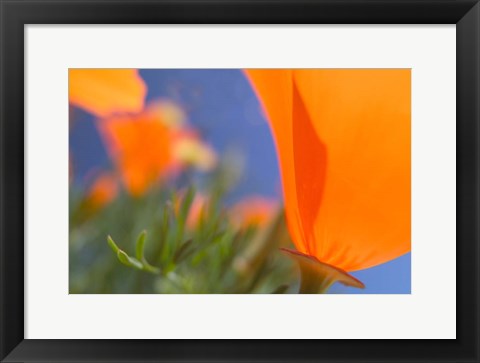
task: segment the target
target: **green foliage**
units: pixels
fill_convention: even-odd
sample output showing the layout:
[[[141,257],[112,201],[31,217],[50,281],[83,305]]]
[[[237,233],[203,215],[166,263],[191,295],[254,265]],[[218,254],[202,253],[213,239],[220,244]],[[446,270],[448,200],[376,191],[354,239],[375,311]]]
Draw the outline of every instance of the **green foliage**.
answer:
[[[119,195],[114,201],[100,210],[94,211],[85,208],[85,197],[81,192],[70,191],[70,293],[275,293],[290,293],[298,291],[298,276],[294,263],[278,250],[282,247],[289,247],[290,243],[282,211],[267,227],[246,226],[238,227],[231,222],[224,198],[225,190],[221,183],[212,183],[213,187],[203,193],[208,201],[194,226],[188,220],[196,195],[195,188],[189,187],[184,193],[164,187],[152,190],[140,198],[134,198],[124,194]]]

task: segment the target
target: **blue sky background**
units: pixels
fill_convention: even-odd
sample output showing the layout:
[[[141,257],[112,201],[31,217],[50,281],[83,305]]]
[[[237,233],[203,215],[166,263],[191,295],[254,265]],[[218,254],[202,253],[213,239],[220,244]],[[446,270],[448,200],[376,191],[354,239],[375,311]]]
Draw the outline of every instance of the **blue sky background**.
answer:
[[[281,187],[278,167],[273,142],[267,122],[261,111],[259,103],[248,82],[240,70],[193,70],[171,69],[169,70],[141,70],[140,74],[148,85],[147,103],[161,98],[176,101],[186,110],[190,123],[196,127],[207,141],[220,153],[230,150],[242,153],[245,159],[244,170],[239,184],[233,193],[228,198],[233,202],[247,195],[256,194],[277,198],[281,198]],[[70,142],[75,168],[75,177],[78,182],[85,181],[94,170],[107,166],[110,162],[94,125],[94,118],[87,113],[75,108],[75,119],[78,120],[72,130],[70,137]],[[410,253],[385,264],[372,268],[352,273],[356,277],[366,284],[366,289],[362,290],[336,285],[331,288],[330,293],[381,293],[403,294],[411,292],[411,257]]]

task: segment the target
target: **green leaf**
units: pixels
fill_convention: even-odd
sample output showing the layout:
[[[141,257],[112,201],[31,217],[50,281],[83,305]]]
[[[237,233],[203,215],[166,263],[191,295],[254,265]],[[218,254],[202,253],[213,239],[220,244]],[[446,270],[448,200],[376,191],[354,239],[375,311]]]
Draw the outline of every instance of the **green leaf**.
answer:
[[[110,236],[107,236],[107,241],[109,245],[116,255],[119,261],[126,266],[153,273],[157,275],[160,271],[159,269],[151,265],[147,262],[143,256],[144,247],[146,236],[146,231],[142,231],[137,240],[136,249],[136,254],[137,258],[131,257],[124,251],[119,248]]]
[[[136,246],[136,258],[141,261],[144,261],[144,249],[146,237],[146,232],[147,231],[143,230],[137,239]]]
[[[136,256],[138,260],[142,263],[143,267],[144,270],[151,273],[158,274],[160,271],[160,269],[156,267],[149,264],[144,255],[144,248],[146,240],[147,233],[144,229],[137,238],[136,247]]]
[[[190,186],[187,191],[183,199],[182,204],[180,210],[180,216],[179,216],[182,221],[185,221],[188,215],[188,213],[193,202],[195,195],[195,188],[192,186]]]
[[[127,255],[128,254],[121,250],[119,250],[117,254],[119,261],[127,266],[136,268],[140,270],[143,270],[143,266],[141,262],[134,258]]]
[[[183,236],[184,228],[189,212],[195,196],[195,190],[193,186],[190,186],[184,196],[183,196],[179,211],[177,218],[177,236],[178,240],[181,240]]]
[[[109,245],[114,252],[116,255],[120,249],[118,247],[109,234],[107,237],[107,241]]]
[[[171,204],[171,203],[168,202],[164,204],[166,205],[165,206],[163,210],[162,219],[161,229],[162,227],[162,233],[167,233],[170,219],[170,215],[172,214],[172,210],[173,208]]]
[[[181,245],[179,249],[176,252],[174,256],[173,261],[176,263],[178,263],[185,259],[192,251],[192,250],[188,248],[192,245],[193,240],[191,239],[189,239]]]

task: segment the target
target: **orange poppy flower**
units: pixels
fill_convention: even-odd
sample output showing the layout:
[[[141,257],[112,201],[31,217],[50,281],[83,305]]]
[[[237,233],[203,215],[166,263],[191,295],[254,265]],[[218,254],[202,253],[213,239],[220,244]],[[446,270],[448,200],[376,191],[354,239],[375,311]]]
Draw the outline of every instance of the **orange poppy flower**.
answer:
[[[139,114],[114,117],[97,122],[100,132],[107,144],[107,148],[114,163],[128,192],[135,196],[140,196],[149,188],[160,179],[167,176],[172,167],[172,160],[171,131],[162,121],[158,114],[147,110]]]
[[[69,102],[74,105],[80,107],[97,116],[103,118],[115,113],[132,112],[139,112],[143,108],[147,87],[136,69],[69,69]]]
[[[267,115],[276,143],[282,179],[288,227],[296,248],[301,252],[314,257],[320,261],[347,271],[364,269],[389,261],[410,251],[410,211],[411,207],[410,166],[411,107],[410,69],[318,69],[314,70],[247,70],[246,74],[257,93]]]

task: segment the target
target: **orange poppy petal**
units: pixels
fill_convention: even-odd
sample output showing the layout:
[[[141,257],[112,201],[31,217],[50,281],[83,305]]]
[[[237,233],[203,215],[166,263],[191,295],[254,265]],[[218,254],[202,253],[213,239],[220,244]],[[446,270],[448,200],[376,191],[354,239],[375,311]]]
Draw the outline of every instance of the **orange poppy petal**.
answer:
[[[99,117],[105,117],[114,113],[127,112],[137,112],[141,111],[144,105],[144,100],[146,95],[147,87],[136,69],[69,69],[69,102],[74,105],[82,108]]]
[[[296,214],[300,215],[301,223],[289,223],[290,229],[301,228],[303,237],[300,241],[298,230],[292,233],[296,246],[303,245],[303,250],[324,262],[348,271],[363,269],[382,263],[402,255],[410,250],[410,70],[341,70],[329,69],[325,70],[295,70],[292,76],[292,127],[285,124],[286,118],[269,112],[269,116],[276,139],[279,129],[283,127],[283,133],[289,132],[293,145],[293,165],[280,161],[281,168],[288,167],[294,169],[289,172],[282,171],[282,178],[288,177],[295,186],[288,188],[284,179],[286,197],[295,190],[296,198],[286,198],[287,218]],[[255,79],[251,78],[262,98],[271,99],[275,92],[258,86]],[[263,101],[267,111],[282,102],[277,96],[274,101]],[[285,157],[285,152],[279,151],[280,160]],[[288,213],[289,208],[296,211]]]
[[[410,211],[411,207],[410,184],[410,140],[411,136],[410,113],[410,70],[401,69],[373,70],[300,70],[295,72],[294,78],[321,141],[327,148],[327,168],[322,202],[317,213],[314,234],[316,248],[315,254],[320,260],[350,271],[367,268],[390,260],[410,251]]]

